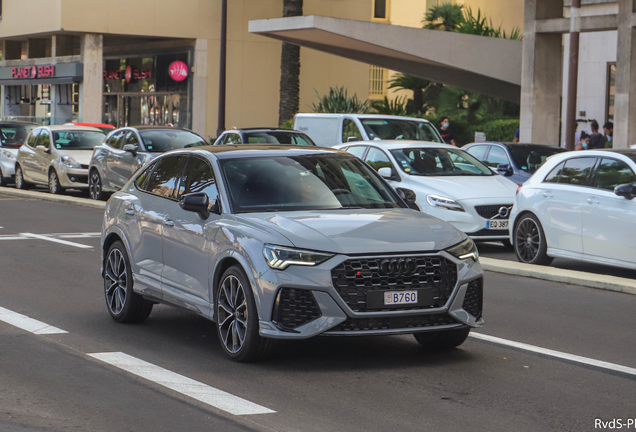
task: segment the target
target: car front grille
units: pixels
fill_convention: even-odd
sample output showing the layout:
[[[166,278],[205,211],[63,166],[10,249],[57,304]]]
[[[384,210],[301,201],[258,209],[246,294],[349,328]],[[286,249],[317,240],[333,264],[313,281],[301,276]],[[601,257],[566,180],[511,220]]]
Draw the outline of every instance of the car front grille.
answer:
[[[322,316],[321,311],[312,292],[308,290],[297,289],[293,288],[282,288],[278,293],[274,307],[273,320],[281,329],[294,329],[310,322]]]
[[[435,308],[444,306],[451,295],[457,281],[457,267],[452,261],[440,256],[385,256],[374,258],[355,258],[347,260],[332,270],[332,284],[345,303],[355,312],[369,312],[387,310],[386,308],[373,308],[367,307],[367,294],[374,291],[386,291],[415,290],[419,289],[432,290],[432,301],[428,304],[419,304],[415,306],[403,306],[391,308],[391,311]],[[387,272],[387,261],[398,263],[401,259],[403,263],[408,261],[411,266],[410,270]]]
[[[350,318],[332,329],[325,333],[336,332],[374,331],[383,330],[413,329],[455,324],[459,323],[446,313],[410,316],[398,316],[370,318]]]
[[[481,318],[482,314],[483,302],[483,277],[469,282],[463,303],[462,308],[477,319],[477,320]]]
[[[498,215],[502,207],[506,207],[509,212],[513,204],[499,204],[497,205],[491,205],[475,206],[476,212],[482,217],[486,219],[491,219]],[[508,219],[507,215],[506,217],[500,219]]]
[[[82,169],[89,169],[89,165],[84,165],[82,164],[80,165]]]

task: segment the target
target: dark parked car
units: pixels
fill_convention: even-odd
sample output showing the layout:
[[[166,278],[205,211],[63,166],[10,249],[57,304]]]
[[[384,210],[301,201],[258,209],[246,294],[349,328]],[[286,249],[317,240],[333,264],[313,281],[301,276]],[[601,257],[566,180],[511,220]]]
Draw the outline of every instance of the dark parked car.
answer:
[[[242,144],[278,144],[293,145],[316,146],[316,144],[304,133],[293,130],[270,128],[245,128],[241,129],[235,129],[226,131],[221,134],[214,143],[214,145],[227,144],[225,145]]]
[[[565,149],[554,146],[535,144],[503,143],[498,142],[487,142],[483,143],[472,143],[461,148],[466,151],[479,160],[488,166],[495,169],[499,174],[508,178],[519,185],[523,183],[552,155],[566,151]]]

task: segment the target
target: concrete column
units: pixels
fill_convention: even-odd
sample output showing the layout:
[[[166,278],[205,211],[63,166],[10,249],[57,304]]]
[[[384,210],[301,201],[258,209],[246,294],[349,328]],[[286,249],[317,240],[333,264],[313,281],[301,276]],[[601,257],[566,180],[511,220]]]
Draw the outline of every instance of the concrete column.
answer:
[[[206,128],[207,118],[207,75],[208,53],[208,43],[207,39],[197,39],[195,43],[193,85],[192,118],[192,125],[193,131],[207,139],[207,132]]]
[[[536,21],[540,19],[558,18],[563,16],[563,0],[526,0],[525,4],[522,73],[520,142],[559,145],[560,110],[562,79],[562,36],[558,34],[536,34]]]
[[[103,35],[99,34],[87,33],[82,36],[81,43],[81,51],[83,67],[83,81],[80,87],[80,120],[84,122],[102,123],[103,87]]]
[[[613,148],[627,148],[631,145],[636,143],[636,30],[632,25],[632,19],[636,6],[636,0],[619,0],[617,63],[615,104]]]

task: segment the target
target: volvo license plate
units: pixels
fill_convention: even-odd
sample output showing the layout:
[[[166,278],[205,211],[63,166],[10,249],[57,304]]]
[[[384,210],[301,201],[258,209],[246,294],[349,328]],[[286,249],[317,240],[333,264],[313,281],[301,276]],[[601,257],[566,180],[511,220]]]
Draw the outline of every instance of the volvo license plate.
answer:
[[[416,304],[418,301],[418,291],[401,291],[397,292],[384,292],[384,306],[394,305],[411,304]]]
[[[509,221],[507,220],[488,220],[487,223],[486,228],[490,230],[507,230],[509,225]]]

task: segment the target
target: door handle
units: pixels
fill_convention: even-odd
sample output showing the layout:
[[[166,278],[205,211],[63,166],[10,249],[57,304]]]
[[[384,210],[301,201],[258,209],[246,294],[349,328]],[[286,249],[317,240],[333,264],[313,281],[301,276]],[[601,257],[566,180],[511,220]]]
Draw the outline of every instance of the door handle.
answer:
[[[595,198],[588,198],[588,200],[587,200],[589,204],[597,205],[600,204],[600,201]]]
[[[173,220],[169,219],[164,219],[164,225],[168,226],[169,227],[173,227],[175,224]]]
[[[552,198],[554,195],[550,192],[543,192],[543,196],[546,198]]]
[[[134,208],[134,205],[129,201],[124,201],[124,205],[126,206],[125,211],[126,214],[130,215],[134,215],[136,212]]]

